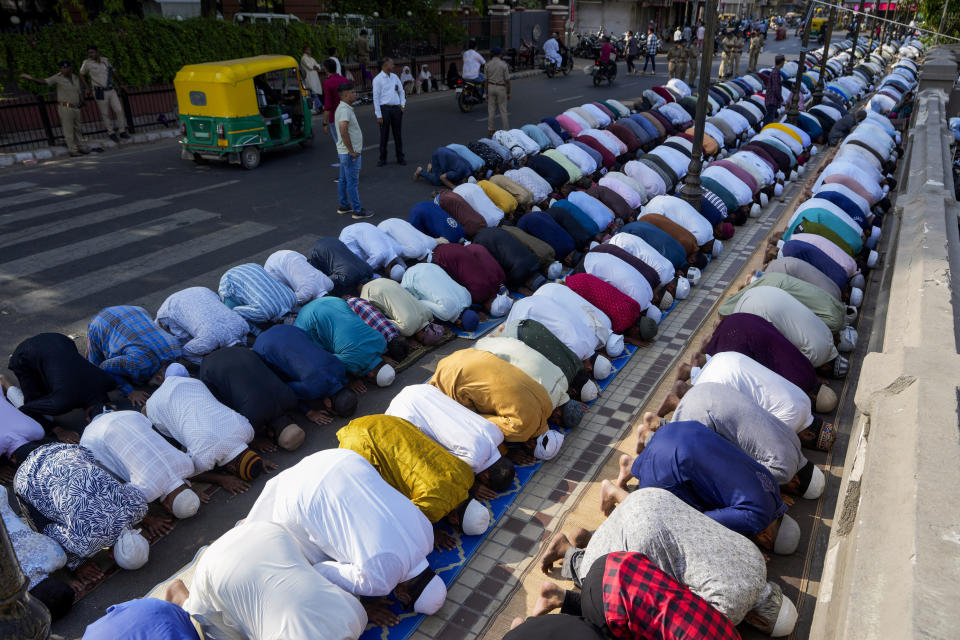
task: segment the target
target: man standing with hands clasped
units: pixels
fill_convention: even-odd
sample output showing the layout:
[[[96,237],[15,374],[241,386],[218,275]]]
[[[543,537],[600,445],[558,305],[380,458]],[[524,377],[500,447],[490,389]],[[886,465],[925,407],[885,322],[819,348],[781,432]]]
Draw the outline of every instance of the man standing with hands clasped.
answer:
[[[119,86],[120,81],[113,67],[107,59],[101,56],[97,47],[93,45],[88,45],[88,58],[83,61],[79,72],[80,76],[89,75],[95,100],[97,104],[102,120],[111,140],[118,143],[120,138],[129,138],[126,119],[115,85]]]
[[[372,217],[374,212],[363,209],[358,193],[359,175],[361,165],[362,133],[352,105],[356,96],[353,83],[347,82],[339,85],[338,90],[340,101],[334,115],[334,124],[337,130],[337,145],[340,171],[338,185],[338,214],[352,214],[352,219],[362,219]]]
[[[375,112],[380,129],[379,156],[378,167],[386,164],[387,154],[387,144],[392,129],[394,139],[397,163],[401,165],[406,165],[403,150],[401,126],[403,113],[405,108],[405,93],[402,85],[397,75],[393,73],[394,64],[391,58],[384,58],[380,63],[381,72],[373,79],[373,100]]]
[[[488,103],[488,129],[491,137],[495,131],[494,121],[498,107],[504,130],[509,129],[508,116],[508,102],[510,98],[510,72],[508,64],[501,59],[502,50],[498,47],[491,49],[492,59],[486,64],[485,87]]]

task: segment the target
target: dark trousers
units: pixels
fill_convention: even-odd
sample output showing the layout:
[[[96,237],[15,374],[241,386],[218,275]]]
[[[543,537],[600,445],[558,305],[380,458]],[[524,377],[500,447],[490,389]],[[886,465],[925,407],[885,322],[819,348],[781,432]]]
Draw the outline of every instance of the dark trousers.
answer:
[[[632,55],[628,54],[626,57],[626,63],[627,71],[630,72],[635,70],[635,66],[634,61],[636,59],[636,55]]]
[[[404,160],[401,125],[403,113],[400,106],[390,105],[381,106],[382,122],[380,126],[379,157],[381,162],[386,162],[387,156],[387,145],[392,130],[394,140],[397,162]]]
[[[765,105],[766,111],[765,116],[763,121],[763,125],[765,126],[774,122],[777,121],[778,115],[778,108],[772,105]]]
[[[654,73],[656,69],[655,58],[655,54],[645,54],[644,65],[642,72],[646,72],[648,63],[651,64],[652,69],[651,69]]]

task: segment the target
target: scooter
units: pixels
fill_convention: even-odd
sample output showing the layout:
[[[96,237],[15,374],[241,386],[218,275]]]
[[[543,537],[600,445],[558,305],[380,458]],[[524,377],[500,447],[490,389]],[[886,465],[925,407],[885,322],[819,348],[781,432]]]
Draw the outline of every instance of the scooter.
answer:
[[[544,65],[544,70],[547,77],[551,78],[559,72],[562,72],[564,76],[568,75],[573,69],[573,59],[567,50],[561,51],[562,64],[558,66],[555,61],[545,58]]]
[[[483,82],[477,81],[465,80],[461,78],[457,80],[455,89],[458,107],[464,113],[470,113],[475,106],[480,104],[484,101],[483,88]]]

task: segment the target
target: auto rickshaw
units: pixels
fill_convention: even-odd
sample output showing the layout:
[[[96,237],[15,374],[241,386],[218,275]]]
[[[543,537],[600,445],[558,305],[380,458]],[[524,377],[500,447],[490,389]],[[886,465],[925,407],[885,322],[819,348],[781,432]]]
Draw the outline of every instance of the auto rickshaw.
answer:
[[[301,82],[297,63],[292,57],[280,55],[264,55],[254,57],[184,66],[177,74],[174,80],[182,131],[182,156],[201,164],[211,157],[237,163],[247,170],[259,166],[262,151],[271,148],[281,148],[295,145],[308,146],[313,142],[313,132],[307,93]]]

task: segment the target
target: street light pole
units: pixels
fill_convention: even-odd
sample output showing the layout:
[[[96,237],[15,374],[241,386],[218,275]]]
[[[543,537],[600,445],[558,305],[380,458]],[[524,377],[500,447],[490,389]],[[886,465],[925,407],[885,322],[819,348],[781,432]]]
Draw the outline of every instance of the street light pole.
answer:
[[[825,84],[825,76],[829,54],[829,50],[831,42],[833,26],[836,15],[836,9],[831,7],[827,24],[823,50],[820,63],[820,69],[812,100],[814,105],[818,105],[822,102],[823,92]]]
[[[5,524],[0,519],[0,640],[44,640],[49,637],[51,620],[49,612],[43,604],[28,593],[28,582],[20,567],[12,546]]]
[[[805,19],[803,36],[798,63],[797,73],[794,79],[794,84],[787,110],[787,122],[796,125],[799,119],[799,97],[801,89],[802,80],[802,76],[805,72],[806,55],[808,50],[810,34],[810,30],[815,3],[811,2]],[[775,69],[770,72],[775,72]]]
[[[697,101],[691,157],[684,183],[680,191],[680,197],[700,212],[703,192],[700,177],[703,161],[703,142],[707,105],[712,72],[713,55],[718,3],[714,0],[708,0],[704,6],[704,22],[705,30],[698,87]]]
[[[856,60],[856,48],[857,50],[861,21],[859,16],[854,16],[854,28],[853,39],[850,51],[850,59],[848,62],[846,71],[848,75],[852,75]]]

